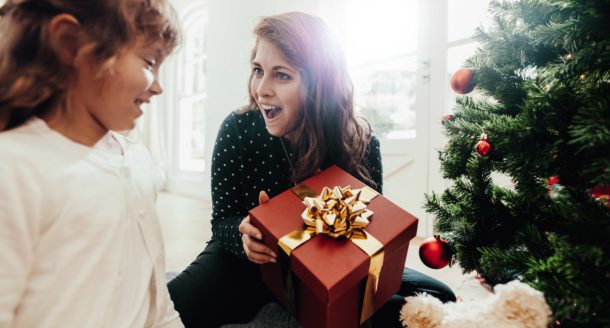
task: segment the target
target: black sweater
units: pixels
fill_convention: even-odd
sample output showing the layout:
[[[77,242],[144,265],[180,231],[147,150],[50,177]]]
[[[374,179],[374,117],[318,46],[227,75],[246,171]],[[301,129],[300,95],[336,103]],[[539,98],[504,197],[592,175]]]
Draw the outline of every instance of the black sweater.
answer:
[[[290,178],[292,173],[288,156],[295,166],[289,143],[284,140],[285,152],[279,138],[272,136],[267,132],[262,114],[258,111],[249,111],[243,114],[232,113],[226,117],[221,126],[215,144],[212,162],[212,240],[219,242],[226,250],[237,256],[245,258],[238,226],[247,215],[249,210],[257,206],[259,192],[263,190],[273,197],[295,185]],[[367,168],[374,183],[369,186],[382,193],[382,167],[379,141],[374,135],[370,142],[366,157]],[[336,163],[325,163],[323,169]],[[349,172],[354,176],[359,177],[353,172]]]

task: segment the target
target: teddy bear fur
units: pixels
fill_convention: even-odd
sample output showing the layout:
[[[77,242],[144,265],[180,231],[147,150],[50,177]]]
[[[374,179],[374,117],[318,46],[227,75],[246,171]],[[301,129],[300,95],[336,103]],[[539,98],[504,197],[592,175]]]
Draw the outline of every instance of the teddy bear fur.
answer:
[[[503,285],[495,285],[494,294],[481,300],[443,304],[438,299],[426,294],[422,294],[405,298],[406,302],[401,311],[400,317],[403,325],[409,328],[456,328],[460,327],[479,328],[546,328],[551,320],[551,311],[542,293],[526,284],[516,280]]]

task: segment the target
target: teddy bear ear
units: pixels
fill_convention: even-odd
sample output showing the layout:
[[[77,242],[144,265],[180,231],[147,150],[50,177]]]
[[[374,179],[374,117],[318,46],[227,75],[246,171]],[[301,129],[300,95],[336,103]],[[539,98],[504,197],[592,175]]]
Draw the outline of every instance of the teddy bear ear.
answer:
[[[522,282],[516,280],[503,285],[496,285],[494,289],[494,301],[492,305],[492,311],[500,318],[506,318],[506,320],[512,320],[526,327],[547,327],[551,320],[551,311],[544,297],[543,293]]]
[[[405,297],[406,302],[400,313],[400,318],[403,326],[411,328],[435,328],[440,327],[444,316],[443,307],[441,301],[436,298],[424,293],[416,296]]]

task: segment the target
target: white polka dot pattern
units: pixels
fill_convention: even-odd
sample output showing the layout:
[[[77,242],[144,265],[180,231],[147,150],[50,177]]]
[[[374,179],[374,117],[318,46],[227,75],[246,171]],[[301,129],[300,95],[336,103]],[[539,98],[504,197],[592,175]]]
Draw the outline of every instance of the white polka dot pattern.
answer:
[[[223,122],[217,137],[212,158],[212,239],[216,240],[228,251],[240,257],[245,257],[238,227],[241,222],[247,215],[248,210],[258,205],[258,196],[260,191],[265,190],[271,198],[294,185],[290,179],[291,170],[281,145],[279,138],[269,135],[265,127],[264,121],[260,112],[249,111],[243,114],[231,113]],[[367,158],[368,169],[372,179],[378,186],[371,186],[381,192],[382,184],[382,170],[379,143],[377,138],[373,136]],[[293,152],[287,147],[290,157]]]

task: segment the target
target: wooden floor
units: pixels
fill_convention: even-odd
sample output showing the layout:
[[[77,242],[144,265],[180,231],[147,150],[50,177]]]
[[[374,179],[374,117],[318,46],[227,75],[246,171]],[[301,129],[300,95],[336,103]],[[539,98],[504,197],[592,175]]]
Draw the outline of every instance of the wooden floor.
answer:
[[[157,205],[165,242],[167,259],[166,264],[167,271],[181,271],[202,251],[211,235],[211,204],[198,199],[165,193],[160,193]],[[448,267],[438,270],[428,268],[419,260],[418,249],[421,242],[421,238],[415,238],[410,245],[406,262],[406,266],[431,276],[443,282],[452,288],[458,296],[469,298],[480,291],[471,289],[481,289],[477,284],[472,285],[472,275],[464,276],[458,266]]]

